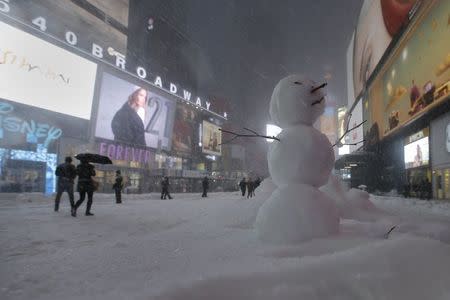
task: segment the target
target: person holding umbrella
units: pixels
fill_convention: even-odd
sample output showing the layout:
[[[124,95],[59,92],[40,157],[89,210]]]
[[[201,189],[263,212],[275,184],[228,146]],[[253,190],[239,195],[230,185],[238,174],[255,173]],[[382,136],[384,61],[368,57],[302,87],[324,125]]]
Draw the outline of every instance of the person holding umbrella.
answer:
[[[112,164],[112,161],[108,157],[97,154],[85,153],[83,154],[79,154],[75,156],[81,163],[77,166],[78,182],[78,191],[80,195],[80,199],[76,202],[75,206],[72,210],[72,216],[76,218],[76,211],[83,202],[87,194],[88,198],[85,216],[92,216],[95,214],[91,213],[91,208],[93,200],[93,194],[96,189],[96,183],[92,177],[96,176],[95,168],[90,162],[104,164]]]
[[[94,181],[92,177],[96,175],[95,168],[92,164],[89,163],[87,159],[84,158],[79,160],[82,162],[77,166],[78,182],[78,191],[80,195],[80,199],[76,202],[75,206],[72,210],[72,216],[76,218],[76,212],[79,207],[84,201],[87,193],[88,198],[85,215],[88,216],[92,216],[95,214],[91,213],[91,208],[93,201],[93,195],[95,188]]]

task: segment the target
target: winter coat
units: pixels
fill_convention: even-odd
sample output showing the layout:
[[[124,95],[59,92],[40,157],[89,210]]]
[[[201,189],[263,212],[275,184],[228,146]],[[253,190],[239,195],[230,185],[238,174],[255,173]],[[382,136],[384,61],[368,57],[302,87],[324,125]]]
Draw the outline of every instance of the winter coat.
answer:
[[[111,123],[111,127],[114,135],[114,140],[119,142],[123,142],[135,145],[142,146],[146,146],[145,137],[145,130],[144,125],[141,119],[135,110],[133,110],[126,102],[116,113],[113,118]]]
[[[76,176],[77,176],[77,172],[75,167],[73,164],[65,162],[57,166],[55,173],[56,176],[58,176],[58,182],[63,182],[61,181],[73,183]]]
[[[255,180],[254,185],[254,189],[255,189],[260,185],[261,181],[261,179],[259,178]]]
[[[206,178],[202,180],[202,185],[203,189],[208,189],[209,187],[209,180]]]
[[[115,183],[113,184],[113,188],[114,190],[118,190],[118,191],[122,190],[123,186],[123,177],[121,175],[117,175],[119,176],[116,176]]]
[[[79,192],[86,191],[86,192],[93,191],[96,189],[96,185],[93,180],[92,177],[96,175],[95,171],[94,166],[88,163],[81,163],[76,168],[78,176],[78,190]]]
[[[163,179],[161,182],[161,184],[162,188],[167,190],[169,187],[169,180],[167,179]]]
[[[245,190],[246,188],[246,182],[243,180],[241,180],[239,184],[239,185],[241,189],[241,190]]]

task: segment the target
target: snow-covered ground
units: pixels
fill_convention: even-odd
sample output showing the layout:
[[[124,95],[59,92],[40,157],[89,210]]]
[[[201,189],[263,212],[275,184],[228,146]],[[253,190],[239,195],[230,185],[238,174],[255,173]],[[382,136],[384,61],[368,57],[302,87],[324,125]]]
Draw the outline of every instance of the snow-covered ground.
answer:
[[[258,240],[253,228],[258,209],[267,196],[262,185],[254,199],[242,198],[239,193],[211,193],[208,198],[201,198],[199,194],[174,194],[174,200],[159,200],[158,194],[124,195],[124,204],[116,204],[112,194],[94,194],[93,217],[84,216],[84,204],[80,209],[77,219],[70,216],[67,194],[63,196],[60,212],[53,212],[53,198],[46,198],[40,194],[0,194],[0,299],[186,299],[190,300],[207,299],[433,299],[439,300],[450,299],[450,203],[441,201],[428,201],[390,197],[371,196],[371,200],[383,211],[374,214],[370,221],[341,220],[339,236],[312,240],[296,245],[276,245],[264,244]],[[387,238],[383,236],[393,225],[397,226]]]

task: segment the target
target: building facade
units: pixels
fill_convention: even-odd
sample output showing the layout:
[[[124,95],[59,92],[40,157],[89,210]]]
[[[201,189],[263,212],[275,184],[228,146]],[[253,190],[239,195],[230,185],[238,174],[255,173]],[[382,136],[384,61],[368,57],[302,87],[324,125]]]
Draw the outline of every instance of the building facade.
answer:
[[[407,188],[412,196],[419,196],[425,181],[432,182],[432,190],[434,198],[449,199],[448,186],[448,154],[444,148],[446,141],[446,123],[450,109],[450,27],[448,16],[450,5],[449,1],[410,1],[410,7],[404,7],[404,17],[400,19],[398,28],[389,28],[390,23],[385,21],[388,13],[379,0],[365,1],[354,37],[352,38],[353,46],[352,64],[348,71],[351,90],[348,95],[357,95],[353,99],[349,98],[351,110],[361,115],[359,120],[364,121],[363,127],[364,145],[337,161],[336,168],[348,167],[353,164],[351,175],[364,174],[359,184],[370,182],[370,190],[389,191],[393,189],[402,194]],[[374,22],[379,19],[386,30],[386,43],[380,43],[378,39],[373,40],[370,49],[358,42],[370,33],[370,28],[364,25],[368,18]],[[367,69],[365,74],[358,73],[365,60],[364,54],[368,50],[382,52],[366,64]]]
[[[223,103],[216,103],[171,78],[161,76],[147,65],[140,65],[138,60],[126,58],[134,52],[129,47],[128,11],[129,3],[125,0],[114,2],[122,9],[109,9],[110,1],[58,1],[38,0],[31,3],[20,1],[2,1],[0,8],[0,105],[0,192],[54,192],[56,187],[55,168],[65,157],[87,152],[110,156],[114,165],[96,165],[99,191],[111,192],[115,170],[120,168],[124,175],[127,192],[146,192],[159,191],[161,176],[171,176],[173,192],[195,192],[201,190],[201,177],[212,176],[212,190],[234,190],[236,181],[243,174],[224,168],[223,157],[221,128],[229,121]],[[135,104],[141,92],[144,98],[143,103]]]

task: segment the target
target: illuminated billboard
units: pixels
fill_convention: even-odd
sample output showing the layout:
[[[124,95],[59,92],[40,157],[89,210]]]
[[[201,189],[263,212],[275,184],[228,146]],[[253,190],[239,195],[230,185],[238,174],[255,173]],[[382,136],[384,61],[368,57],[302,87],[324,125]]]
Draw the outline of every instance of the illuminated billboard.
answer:
[[[0,22],[0,98],[64,114],[88,120],[90,120],[97,65],[87,60],[4,23]]]
[[[347,103],[350,107],[355,99],[355,91],[353,77],[353,64],[354,48],[354,44],[355,34],[353,31],[350,43],[347,49],[346,57],[346,61],[347,83]]]
[[[205,153],[215,155],[221,155],[221,145],[220,145],[222,142],[221,138],[222,138],[221,134],[220,127],[212,123],[205,121],[203,121],[202,128],[203,128],[202,133],[202,151]]]
[[[102,77],[95,134],[96,137],[110,140],[135,146],[158,148],[165,150],[170,150],[172,142],[172,134],[175,110],[175,101],[162,96],[142,87],[129,82],[105,72]]]
[[[406,0],[402,1],[396,0],[365,0],[361,9],[354,40],[353,67],[353,81],[355,97],[358,96],[372,73],[379,62],[392,39],[404,23],[408,21],[408,15],[417,0]]]
[[[172,146],[173,150],[187,153],[191,153],[198,144],[199,140],[198,134],[196,129],[198,125],[198,111],[191,106],[183,103],[178,103],[176,106],[176,117],[174,123],[173,135],[172,142]]]
[[[87,139],[88,127],[88,121],[73,117],[56,113],[46,110],[6,100],[0,99],[0,147],[30,150],[39,147],[44,149],[56,151],[56,142],[63,137],[69,137],[81,139]]]
[[[450,1],[437,1],[435,5],[428,11],[410,38],[397,49],[392,61],[382,75],[382,88],[383,110],[380,114],[384,135],[389,134],[395,129],[433,107],[447,98],[450,92],[450,46],[448,13],[450,9]]]
[[[404,160],[406,169],[411,168],[425,166],[429,164],[429,137],[425,137],[404,146]]]

